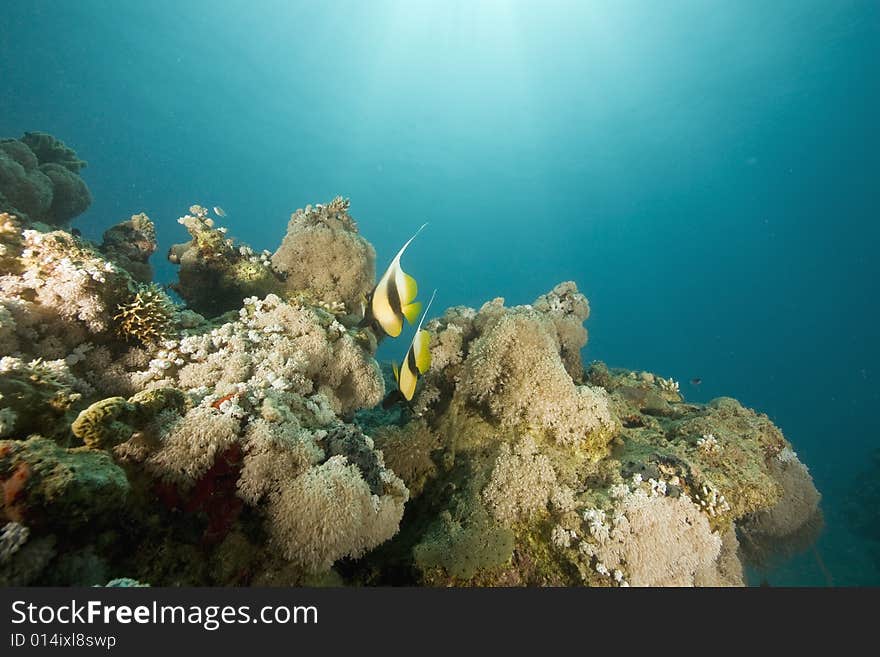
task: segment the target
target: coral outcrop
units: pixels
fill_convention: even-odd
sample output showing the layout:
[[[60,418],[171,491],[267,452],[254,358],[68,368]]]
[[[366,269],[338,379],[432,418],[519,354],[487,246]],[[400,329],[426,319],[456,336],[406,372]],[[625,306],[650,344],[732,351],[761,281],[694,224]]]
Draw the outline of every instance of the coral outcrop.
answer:
[[[137,281],[144,284],[150,284],[153,276],[152,268],[149,262],[149,258],[156,250],[157,246],[155,225],[145,213],[133,215],[129,220],[116,224],[104,232],[100,251],[110,260],[126,271]]]
[[[239,313],[211,323],[189,308],[180,308],[156,285],[131,276],[122,266],[145,262],[154,238],[145,217],[134,217],[129,225],[109,231],[100,250],[67,232],[38,233],[6,213],[0,225],[6,272],[0,279],[0,341],[7,351],[0,374],[0,481],[4,490],[4,519],[26,526],[29,540],[16,554],[34,552],[27,565],[9,549],[8,581],[92,584],[134,574],[139,580],[160,583],[300,583],[322,577],[342,557],[357,557],[396,533],[409,492],[388,467],[368,436],[344,420],[360,409],[375,406],[384,396],[384,382],[378,366],[355,329],[346,328],[323,300],[299,296],[289,302],[274,294],[238,299]],[[247,564],[246,572],[207,568],[215,553]],[[198,212],[196,235],[222,250],[219,235]],[[99,538],[82,530],[93,519],[115,525]],[[136,544],[139,554],[163,555],[153,560],[134,559],[123,547]],[[125,248],[126,239],[143,234],[145,242],[134,250]],[[253,260],[241,252],[228,261],[240,264]],[[256,265],[269,273],[268,255]]]
[[[280,293],[283,288],[282,282],[272,269],[268,252],[257,254],[247,245],[236,245],[232,239],[227,237],[225,227],[215,225],[215,220],[210,217],[206,208],[196,205],[179,221],[192,236],[190,241],[172,246],[168,254],[169,261],[179,266],[178,281],[173,287],[194,311],[207,316],[215,316],[239,307],[243,299],[252,296],[262,297],[270,293]]]
[[[16,215],[28,222],[40,222],[54,226],[62,226],[85,211],[91,205],[91,196],[88,188],[78,172],[87,164],[78,158],[74,151],[52,136],[41,132],[28,132],[20,139],[0,139],[0,211]]]
[[[107,230],[99,247],[59,228],[69,217],[54,205],[77,191],[69,179],[84,165],[69,148],[46,135],[31,132],[23,139],[0,142],[0,486],[0,584],[121,585],[314,585],[331,584],[685,586],[742,586],[744,564],[809,545],[821,527],[820,497],[805,466],[770,419],[724,397],[705,404],[687,403],[674,379],[582,363],[590,305],[572,281],[560,284],[528,305],[508,306],[497,298],[476,309],[455,306],[429,322],[432,367],[424,376],[411,403],[380,411],[388,378],[374,358],[376,337],[359,325],[375,276],[375,252],[359,232],[343,198],[295,212],[279,250],[260,254],[231,240],[200,205],[181,219],[192,239],[171,249],[182,306],[153,281],[148,259],[157,247],[156,225],[142,213]]]
[[[326,205],[318,204],[297,210],[291,217],[285,237],[272,258],[273,268],[285,275],[285,290],[288,295],[306,294],[313,298],[338,307],[347,313],[363,315],[362,307],[373,286],[375,277],[375,252],[371,244],[358,233],[357,225],[348,212],[349,200],[338,197]]]
[[[365,560],[366,581],[387,581],[406,564],[415,569],[418,583],[440,585],[738,586],[744,584],[742,559],[756,560],[791,545],[808,546],[821,526],[820,498],[805,467],[770,420],[725,397],[706,405],[685,403],[676,382],[647,372],[612,370],[596,362],[584,373],[578,355],[588,336],[579,328],[590,308],[572,283],[564,283],[529,306],[505,308],[501,299],[487,303],[478,311],[459,307],[428,323],[435,336],[432,346],[433,367],[407,421],[374,432],[377,444],[414,493],[400,535]]]

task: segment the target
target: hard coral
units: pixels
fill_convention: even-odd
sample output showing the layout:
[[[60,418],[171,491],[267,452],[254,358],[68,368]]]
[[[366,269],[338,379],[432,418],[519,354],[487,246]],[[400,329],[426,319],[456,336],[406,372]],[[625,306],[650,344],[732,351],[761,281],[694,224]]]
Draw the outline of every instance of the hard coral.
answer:
[[[11,436],[25,437],[32,432],[42,431],[57,436],[64,432],[74,405],[82,395],[74,389],[77,383],[64,360],[45,361],[38,359],[28,362],[15,357],[5,356],[0,359],[0,437]]]
[[[94,403],[80,413],[71,426],[72,433],[83,441],[86,446],[96,449],[109,449],[130,439],[135,431],[142,430],[162,412],[170,410],[182,413],[189,407],[189,400],[181,391],[171,388],[161,388],[143,391],[127,400],[121,397],[107,398]]]
[[[87,185],[77,173],[87,164],[76,157],[75,152],[50,135],[38,132],[29,132],[20,140],[8,139],[0,140],[0,210],[16,214],[27,222],[43,222],[54,226],[63,225],[86,210],[92,202]]]
[[[117,322],[117,330],[124,339],[136,341],[146,346],[155,345],[172,337],[172,327],[175,317],[173,303],[166,293],[156,284],[140,285],[133,297],[117,306],[117,314],[113,317]]]
[[[129,275],[105,259],[84,242],[63,231],[43,233],[32,230],[25,230],[19,234],[19,255],[5,275],[0,276],[0,301],[12,314],[18,326],[16,332],[22,336],[19,344],[34,346],[48,339],[56,341],[64,355],[91,339],[107,340],[113,325],[113,315],[118,305],[130,299],[134,285]],[[46,356],[44,352],[33,356]]]

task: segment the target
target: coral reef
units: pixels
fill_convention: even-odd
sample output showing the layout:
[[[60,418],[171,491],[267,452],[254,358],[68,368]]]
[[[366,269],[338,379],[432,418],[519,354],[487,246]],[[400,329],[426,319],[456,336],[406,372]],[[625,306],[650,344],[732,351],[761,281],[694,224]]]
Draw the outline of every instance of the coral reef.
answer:
[[[32,531],[46,528],[58,531],[73,530],[89,525],[92,529],[115,521],[115,515],[123,508],[130,486],[124,472],[107,453],[80,448],[66,449],[47,438],[32,436],[26,440],[0,440],[0,480],[4,493],[1,518],[26,524]]]
[[[76,192],[67,179],[84,165],[71,150],[47,135],[31,132],[23,139],[0,142],[0,386],[0,584],[109,585],[294,585],[395,584],[491,586],[559,585],[628,586],[743,586],[743,560],[755,563],[809,545],[821,526],[820,499],[808,471],[771,420],[726,397],[704,404],[688,403],[672,378],[581,363],[590,305],[573,282],[563,282],[528,305],[510,306],[495,298],[477,309],[453,307],[428,322],[432,365],[418,384],[412,403],[380,410],[390,376],[375,360],[376,335],[359,325],[375,276],[375,252],[355,226],[344,199],[295,211],[278,251],[259,254],[232,241],[200,205],[181,219],[192,239],[170,249],[169,258],[180,266],[174,287],[187,305],[177,305],[153,279],[148,257],[157,249],[156,226],[142,213],[107,230],[100,247],[58,228],[68,219],[53,204]]]
[[[529,306],[507,308],[497,299],[477,311],[457,306],[431,322],[433,366],[408,418],[373,432],[388,464],[396,464],[404,481],[418,492],[409,503],[400,534],[365,559],[360,575],[366,582],[391,582],[404,567],[413,568],[419,584],[441,585],[743,586],[743,559],[755,563],[767,553],[803,548],[814,540],[821,523],[820,498],[805,467],[770,420],[725,397],[704,405],[685,402],[675,381],[646,372],[611,370],[599,362],[581,372],[577,355],[587,336],[576,328],[588,314],[588,306],[572,283],[564,283]],[[381,426],[382,418],[363,418]]]
[[[505,308],[501,298],[488,302],[478,312],[455,307],[426,327],[438,336],[431,349],[434,366],[425,378],[426,386],[415,403],[417,408],[429,408],[442,396],[451,396],[453,404],[462,404],[503,428],[513,428],[519,431],[533,430],[598,458],[604,455],[617,427],[611,414],[607,395],[600,387],[576,383],[583,377],[579,354],[588,337],[582,323],[589,312],[587,301],[572,282],[561,284],[530,306]]]
[[[62,226],[85,211],[90,205],[92,199],[88,188],[78,173],[87,163],[79,159],[74,151],[52,136],[42,132],[28,132],[20,139],[0,139],[0,211],[16,215],[28,222],[40,222],[54,226]]]

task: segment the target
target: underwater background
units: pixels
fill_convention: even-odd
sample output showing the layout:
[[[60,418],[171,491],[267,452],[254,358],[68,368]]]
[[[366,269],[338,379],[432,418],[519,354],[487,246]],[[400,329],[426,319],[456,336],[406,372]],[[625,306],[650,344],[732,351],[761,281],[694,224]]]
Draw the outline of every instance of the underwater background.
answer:
[[[878,203],[880,184],[880,4],[874,1],[614,2],[207,2],[11,1],[4,3],[0,47],[0,137],[38,129],[60,136],[90,163],[83,173],[95,201],[75,225],[90,239],[134,213],[147,212],[157,225],[160,249],[153,261],[160,283],[175,278],[163,252],[187,236],[176,220],[192,203],[223,206],[231,234],[258,249],[276,249],[292,210],[344,195],[362,234],[376,246],[379,271],[420,224],[431,222],[409,251],[407,269],[427,288],[438,287],[435,310],[504,296],[508,304],[526,303],[562,280],[575,280],[592,305],[585,362],[600,359],[611,366],[640,367],[680,380],[686,400],[704,402],[724,394],[769,415],[792,442],[823,495],[826,529],[814,549],[749,579],[776,585],[879,585],[877,546],[849,530],[856,476],[878,447]],[[383,345],[380,358],[400,357],[399,345]]]

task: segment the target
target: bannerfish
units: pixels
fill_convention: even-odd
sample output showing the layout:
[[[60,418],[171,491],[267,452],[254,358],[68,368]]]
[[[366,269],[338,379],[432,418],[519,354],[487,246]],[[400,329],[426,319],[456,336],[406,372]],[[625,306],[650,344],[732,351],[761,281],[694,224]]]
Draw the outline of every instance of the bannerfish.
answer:
[[[702,382],[702,378],[692,378],[690,381],[691,385],[695,386],[699,386]]]
[[[399,368],[396,363],[391,363],[398,388],[387,395],[382,406],[387,409],[402,398],[408,402],[412,400],[420,374],[425,374],[429,369],[431,364],[430,341],[430,332],[421,328],[425,318],[436,294],[435,290],[420,320],[413,340]]]
[[[426,223],[403,245],[371,293],[367,306],[368,311],[364,319],[364,325],[374,322],[379,325],[384,333],[392,337],[398,337],[402,330],[404,316],[411,325],[416,321],[421,310],[421,302],[415,301],[417,286],[416,280],[401,269],[400,260],[405,250],[427,224]]]
[[[216,215],[221,218],[226,216],[226,212],[223,208],[218,206],[213,206],[213,210]]]

